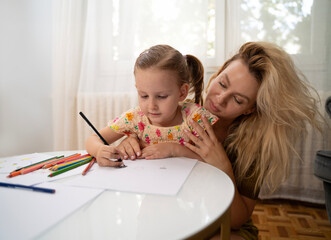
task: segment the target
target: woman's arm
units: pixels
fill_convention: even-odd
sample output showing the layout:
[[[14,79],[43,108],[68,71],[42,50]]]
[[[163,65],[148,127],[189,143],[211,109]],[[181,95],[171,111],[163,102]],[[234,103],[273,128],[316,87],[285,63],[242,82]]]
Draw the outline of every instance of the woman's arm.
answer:
[[[218,140],[211,126],[208,121],[204,117],[202,119],[206,128],[206,132],[197,124],[194,122],[192,122],[193,128],[198,132],[199,137],[194,136],[193,134],[186,130],[186,134],[195,145],[188,143],[184,143],[188,148],[197,154],[206,162],[218,168],[224,172],[230,177],[233,182],[235,190],[234,198],[231,207],[231,226],[234,230],[240,228],[240,226],[248,221],[254,209],[256,202],[255,200],[248,198],[244,196],[239,193],[237,188],[232,166],[222,145]]]
[[[122,162],[117,162],[109,160],[112,159],[116,159],[120,158],[120,152],[117,148],[113,146],[105,145],[99,137],[96,134],[90,135],[86,141],[86,149],[88,153],[96,158],[97,163],[101,166],[115,167],[119,166],[123,164]],[[99,131],[100,133],[106,141],[110,144],[124,136],[116,133],[108,127],[106,127]]]

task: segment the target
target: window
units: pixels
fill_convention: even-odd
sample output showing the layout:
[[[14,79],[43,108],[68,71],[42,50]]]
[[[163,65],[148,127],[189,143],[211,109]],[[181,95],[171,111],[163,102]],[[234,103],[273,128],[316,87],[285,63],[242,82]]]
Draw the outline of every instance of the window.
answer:
[[[284,48],[288,53],[292,55],[297,64],[303,69],[310,70],[321,70],[326,68],[326,64],[328,37],[327,20],[329,4],[328,0],[272,0],[268,1],[258,0],[209,0],[208,21],[208,60],[207,67],[217,66],[223,63],[225,59],[232,55],[237,48],[243,43],[249,41],[266,41],[273,42]]]

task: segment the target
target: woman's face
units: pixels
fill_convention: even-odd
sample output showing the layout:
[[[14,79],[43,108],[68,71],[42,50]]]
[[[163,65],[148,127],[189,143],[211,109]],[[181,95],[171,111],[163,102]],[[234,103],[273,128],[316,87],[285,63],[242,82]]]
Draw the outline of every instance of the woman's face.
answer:
[[[249,71],[247,66],[240,60],[235,60],[229,64],[227,68],[216,77],[211,83],[208,90],[204,106],[208,110],[224,121],[231,122],[239,116],[243,114],[247,115],[255,111],[255,106],[256,98],[259,87],[259,85],[256,79]]]

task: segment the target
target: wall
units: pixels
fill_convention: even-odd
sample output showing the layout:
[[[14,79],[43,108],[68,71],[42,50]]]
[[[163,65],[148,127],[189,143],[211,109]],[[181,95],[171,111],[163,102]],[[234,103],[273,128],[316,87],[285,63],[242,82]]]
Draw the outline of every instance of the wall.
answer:
[[[53,146],[52,125],[51,78],[51,45],[52,21],[51,0],[0,0],[0,157],[21,154],[46,151],[51,151]]]

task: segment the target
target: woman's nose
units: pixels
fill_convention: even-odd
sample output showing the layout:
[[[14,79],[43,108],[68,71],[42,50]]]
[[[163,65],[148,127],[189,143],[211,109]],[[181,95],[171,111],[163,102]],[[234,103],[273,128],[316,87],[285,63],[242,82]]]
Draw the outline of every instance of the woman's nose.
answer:
[[[217,95],[217,103],[220,105],[225,105],[227,103],[228,95],[226,92],[221,92],[221,93]]]

